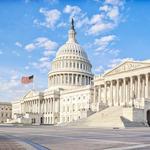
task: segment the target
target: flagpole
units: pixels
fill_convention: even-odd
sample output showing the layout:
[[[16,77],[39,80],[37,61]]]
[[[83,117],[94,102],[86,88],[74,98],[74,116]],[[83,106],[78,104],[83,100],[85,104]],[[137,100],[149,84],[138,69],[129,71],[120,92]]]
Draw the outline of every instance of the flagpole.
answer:
[[[36,90],[33,88],[35,88],[34,83],[34,77],[33,79],[32,86],[32,90]]]

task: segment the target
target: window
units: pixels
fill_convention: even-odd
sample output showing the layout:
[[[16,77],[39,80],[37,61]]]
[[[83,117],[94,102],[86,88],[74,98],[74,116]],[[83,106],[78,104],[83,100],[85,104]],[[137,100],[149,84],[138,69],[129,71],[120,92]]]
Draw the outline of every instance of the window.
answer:
[[[75,104],[73,104],[73,113],[75,110]]]

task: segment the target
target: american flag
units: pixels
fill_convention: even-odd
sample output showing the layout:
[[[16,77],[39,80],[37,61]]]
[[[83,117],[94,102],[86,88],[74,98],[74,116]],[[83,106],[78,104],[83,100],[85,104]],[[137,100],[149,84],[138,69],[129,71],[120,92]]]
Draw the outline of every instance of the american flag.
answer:
[[[25,76],[27,77],[23,76],[21,79],[21,83],[24,84],[28,84],[33,82],[34,75],[33,77],[33,75],[31,76]]]

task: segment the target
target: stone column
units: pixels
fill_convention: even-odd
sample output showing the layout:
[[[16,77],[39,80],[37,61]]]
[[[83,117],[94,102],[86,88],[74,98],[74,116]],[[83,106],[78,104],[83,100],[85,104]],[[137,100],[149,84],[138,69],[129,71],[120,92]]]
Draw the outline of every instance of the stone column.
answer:
[[[48,98],[48,113],[50,113],[50,98]]]
[[[131,104],[134,97],[133,92],[133,77],[130,77],[130,102]]]
[[[145,98],[149,98],[149,74],[146,74],[145,77],[146,82],[145,93]]]
[[[71,74],[72,80],[72,86],[74,83],[74,76],[75,75]]]
[[[46,113],[48,113],[48,97],[46,100]]]
[[[114,106],[113,97],[113,81],[110,81],[110,97],[111,105]]]
[[[41,106],[41,101],[40,103],[41,100],[39,98],[38,105],[38,112],[41,113],[41,108],[40,110]]]
[[[63,86],[63,74],[61,74],[61,83]]]
[[[52,110],[51,107],[51,99],[50,97],[49,101],[50,99],[49,104],[50,105],[49,109],[50,115]]]
[[[140,75],[137,76],[138,80],[138,96],[139,100],[141,97],[140,92],[141,86],[140,81],[141,83],[140,79]]]
[[[101,102],[101,86],[99,86],[99,98],[98,102]]]
[[[120,105],[119,94],[119,79],[117,79],[117,105],[119,106]]]
[[[94,86],[94,103],[96,103],[96,86]]]
[[[123,102],[126,106],[126,78],[124,78],[123,81],[123,92],[124,90],[123,94],[123,98],[124,102]]]
[[[129,106],[130,94],[130,82],[128,81],[130,81],[128,77],[127,79],[127,106]]]
[[[76,85],[78,85],[78,74],[76,74]]]
[[[86,76],[84,76],[84,85],[86,85]]]
[[[143,76],[142,81],[142,97],[145,98],[145,90],[146,78],[147,77]]]
[[[121,101],[120,100],[121,107],[123,103],[123,92],[124,94],[123,89],[123,79],[121,79],[121,99],[120,97]]]
[[[51,98],[51,111],[53,114],[53,98]]]
[[[70,74],[68,74],[68,85],[70,85],[71,84],[70,79]]]
[[[107,105],[108,104],[107,97],[107,83],[106,81],[104,85],[105,91],[105,104]]]
[[[55,112],[55,98],[53,98],[53,112]]]

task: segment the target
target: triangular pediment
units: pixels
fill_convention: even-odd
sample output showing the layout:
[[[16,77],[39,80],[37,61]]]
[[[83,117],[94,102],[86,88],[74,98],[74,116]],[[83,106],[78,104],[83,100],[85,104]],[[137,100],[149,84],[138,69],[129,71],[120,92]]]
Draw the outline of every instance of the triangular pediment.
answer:
[[[34,91],[29,91],[24,97],[25,98],[23,99],[32,97],[36,94],[35,93]]]
[[[109,71],[104,74],[104,76],[107,76],[117,74],[124,72],[131,71],[137,69],[146,67],[150,67],[150,63],[148,62],[133,61],[126,61],[122,63],[121,64]]]

